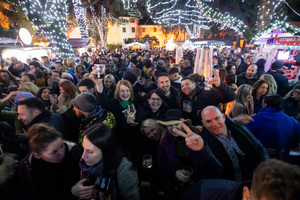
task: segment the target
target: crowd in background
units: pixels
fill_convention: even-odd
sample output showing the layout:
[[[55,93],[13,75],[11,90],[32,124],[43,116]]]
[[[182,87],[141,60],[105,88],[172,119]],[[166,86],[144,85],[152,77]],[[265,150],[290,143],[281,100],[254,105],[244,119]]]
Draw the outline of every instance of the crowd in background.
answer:
[[[222,188],[227,184],[227,192],[233,192],[238,184],[252,179],[255,168],[271,157],[286,162],[291,162],[290,150],[299,148],[300,130],[300,77],[296,77],[295,83],[291,86],[283,73],[284,68],[291,68],[278,60],[272,63],[269,70],[265,71],[266,59],[259,59],[254,62],[254,55],[248,52],[242,53],[240,48],[223,48],[222,51],[214,50],[212,77],[205,77],[194,72],[196,52],[185,50],[179,63],[175,64],[175,52],[162,49],[141,50],[122,49],[114,52],[107,50],[84,53],[74,58],[52,60],[47,57],[27,59],[25,64],[14,57],[0,69],[0,139],[2,160],[9,159],[11,173],[5,173],[7,177],[0,179],[0,198],[8,196],[15,199],[144,199],[140,192],[141,182],[150,182],[153,199],[199,199],[197,191],[214,186]],[[229,195],[221,193],[215,199],[222,199],[222,195]],[[13,167],[18,163],[17,170]],[[201,199],[213,199],[209,197]]]

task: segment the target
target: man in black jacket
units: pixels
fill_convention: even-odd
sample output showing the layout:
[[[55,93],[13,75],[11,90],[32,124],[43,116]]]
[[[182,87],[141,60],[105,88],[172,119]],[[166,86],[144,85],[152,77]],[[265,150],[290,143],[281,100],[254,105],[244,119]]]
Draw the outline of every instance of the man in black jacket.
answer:
[[[183,98],[184,102],[190,101],[191,109],[187,109],[183,108],[184,113],[186,118],[190,118],[194,125],[198,125],[202,124],[201,119],[201,112],[205,107],[210,105],[219,106],[220,103],[226,103],[234,100],[236,96],[234,92],[228,85],[221,81],[216,70],[214,68],[213,72],[215,77],[209,81],[210,84],[214,84],[216,86],[208,90],[200,86],[196,86],[196,83],[189,77],[184,77],[181,83],[181,88],[184,95]]]
[[[163,100],[164,100],[171,110],[172,109],[180,109],[181,107],[181,94],[180,90],[176,89],[175,88],[171,86],[171,82],[168,76],[168,74],[164,73],[163,73],[159,75],[157,79],[157,85],[163,92],[165,96]]]
[[[278,94],[283,97],[288,91],[287,91],[289,87],[288,80],[283,74],[282,67],[283,69],[283,63],[281,61],[277,60],[278,61],[273,62],[270,69],[266,74],[269,74],[273,76],[276,82],[278,87],[277,91],[277,95]]]
[[[40,123],[45,123],[53,127],[58,131],[62,133],[64,133],[65,127],[64,128],[64,123],[62,118],[59,114],[55,113],[53,113],[45,109],[45,106],[41,100],[37,98],[33,97],[34,98],[29,98],[22,100],[18,102],[18,119],[22,121],[23,122],[25,126],[32,126],[33,124]]]
[[[243,84],[248,84],[252,86],[258,79],[259,78],[257,74],[257,67],[258,69],[257,65],[254,64],[250,65],[247,69],[247,71],[242,73],[237,76],[237,86],[239,86]]]

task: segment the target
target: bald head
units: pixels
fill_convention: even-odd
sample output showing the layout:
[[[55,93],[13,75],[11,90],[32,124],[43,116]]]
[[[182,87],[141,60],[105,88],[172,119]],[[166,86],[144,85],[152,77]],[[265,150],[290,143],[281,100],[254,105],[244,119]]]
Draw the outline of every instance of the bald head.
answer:
[[[251,65],[247,68],[246,76],[248,79],[252,79],[257,72],[257,67],[258,69],[257,65],[253,64]]]
[[[221,112],[217,107],[213,106],[207,106],[202,110],[201,114],[203,126],[211,133],[217,135],[227,135],[227,128],[225,122],[225,115],[221,113]]]

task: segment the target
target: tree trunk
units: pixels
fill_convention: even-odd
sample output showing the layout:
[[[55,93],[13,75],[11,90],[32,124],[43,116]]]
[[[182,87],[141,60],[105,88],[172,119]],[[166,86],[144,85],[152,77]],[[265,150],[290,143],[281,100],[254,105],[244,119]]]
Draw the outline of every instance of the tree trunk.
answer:
[[[91,5],[90,9],[91,9],[92,16],[97,27],[100,38],[101,46],[104,47],[106,46],[103,33],[103,29],[100,17],[96,16],[95,11],[95,10]]]

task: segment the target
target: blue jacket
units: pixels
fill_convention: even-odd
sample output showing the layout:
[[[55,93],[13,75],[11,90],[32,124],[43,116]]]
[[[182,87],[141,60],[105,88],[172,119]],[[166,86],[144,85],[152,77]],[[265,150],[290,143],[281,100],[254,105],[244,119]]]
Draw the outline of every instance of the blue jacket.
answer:
[[[291,142],[294,140],[298,140],[297,143],[299,144],[300,127],[300,123],[293,118],[285,114],[283,110],[278,110],[273,107],[265,107],[260,110],[260,112],[253,116],[254,122],[250,122],[248,125],[249,129],[258,140],[267,148],[272,148],[280,150],[284,149],[284,159],[288,155],[290,148]]]

